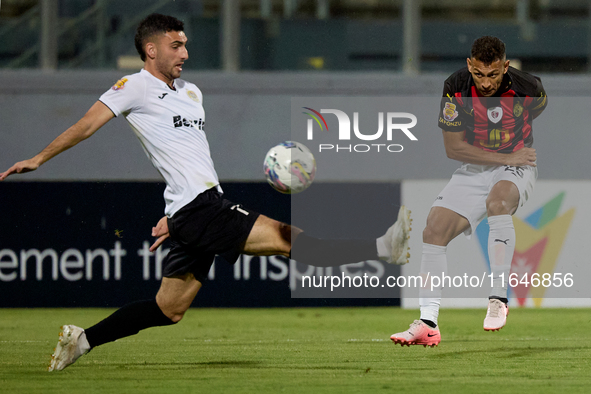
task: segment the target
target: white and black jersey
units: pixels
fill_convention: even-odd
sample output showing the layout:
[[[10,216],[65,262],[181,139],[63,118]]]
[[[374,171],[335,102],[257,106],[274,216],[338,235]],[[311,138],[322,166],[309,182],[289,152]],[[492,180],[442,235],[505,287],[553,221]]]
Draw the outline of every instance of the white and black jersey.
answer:
[[[204,130],[204,121],[203,96],[197,86],[181,79],[174,80],[174,90],[143,68],[139,73],[127,76],[118,81],[115,85],[101,96],[99,100],[107,106],[116,116],[123,115],[139,139],[147,155],[164,179],[167,185],[164,195],[166,206],[165,214],[169,217],[193,200],[197,195],[216,186],[220,192],[219,181],[211,158],[209,145]]]

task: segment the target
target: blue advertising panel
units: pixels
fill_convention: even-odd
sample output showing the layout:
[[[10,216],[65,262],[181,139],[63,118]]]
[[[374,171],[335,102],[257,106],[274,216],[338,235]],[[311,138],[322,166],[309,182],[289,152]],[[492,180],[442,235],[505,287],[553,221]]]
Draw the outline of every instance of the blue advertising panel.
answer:
[[[167,251],[167,242],[155,254],[147,250],[152,242],[151,229],[163,215],[164,205],[162,194],[165,186],[161,183],[28,182],[11,182],[0,185],[0,203],[3,208],[0,230],[0,307],[118,307],[132,301],[154,297],[159,287],[163,259]],[[311,215],[293,219],[293,224],[304,229],[311,235],[323,238],[354,238],[373,239],[381,235],[395,218],[400,199],[400,184],[380,183],[354,184],[338,183],[319,183],[302,193],[292,196],[279,194],[265,183],[223,183],[225,197],[278,220],[290,223],[292,199],[302,206],[309,204]],[[351,306],[399,305],[399,290],[392,289],[392,298],[366,299],[329,299],[319,298],[291,299],[290,288],[298,278],[298,272],[305,272],[307,266],[280,256],[255,257],[242,255],[233,266],[218,258],[208,278],[192,306],[213,307]],[[339,217],[339,222],[330,224],[327,219]],[[363,195],[351,191],[361,189]]]

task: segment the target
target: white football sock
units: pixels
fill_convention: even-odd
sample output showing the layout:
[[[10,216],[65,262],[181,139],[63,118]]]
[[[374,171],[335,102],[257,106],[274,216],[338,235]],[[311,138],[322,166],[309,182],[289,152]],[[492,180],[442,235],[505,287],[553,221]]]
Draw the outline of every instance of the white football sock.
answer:
[[[87,353],[91,348],[89,343],[86,337],[86,333],[84,331],[79,337],[77,341],[77,349],[80,355],[83,355]]]
[[[377,255],[378,256],[388,256],[390,253],[387,246],[386,245],[385,235],[376,239]]]
[[[507,287],[515,245],[516,236],[511,214],[494,216],[488,218],[489,227],[490,227],[488,242],[488,251],[491,270],[493,277],[493,287],[489,296],[507,298]],[[504,274],[504,280],[502,280],[501,274]]]
[[[442,274],[446,273],[447,269],[446,246],[440,246],[423,243],[423,250],[421,264],[420,273],[423,278],[434,276],[442,277]],[[430,279],[419,291],[420,319],[429,320],[437,324],[442,291],[442,286],[440,285],[431,289]]]

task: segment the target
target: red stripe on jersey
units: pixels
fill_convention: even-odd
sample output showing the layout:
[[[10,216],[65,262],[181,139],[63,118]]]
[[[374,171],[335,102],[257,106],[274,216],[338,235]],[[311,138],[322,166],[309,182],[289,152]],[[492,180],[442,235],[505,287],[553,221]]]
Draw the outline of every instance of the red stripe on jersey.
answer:
[[[472,86],[472,98],[471,96],[473,107],[474,124],[474,128],[473,135],[474,133],[474,138],[471,143],[467,137],[466,140],[473,145],[486,150],[480,143],[480,141],[488,142],[488,120],[487,111],[488,109],[485,102],[486,98],[480,97],[475,86]]]
[[[454,96],[455,96],[456,100],[460,105],[460,106],[464,106],[464,103],[461,92],[456,92]]]
[[[530,107],[533,102],[533,98],[529,96],[526,96],[523,103],[524,108],[528,108],[523,113],[523,120],[522,135],[520,141],[516,145],[513,150],[514,151],[521,149],[525,146],[524,141],[528,139],[532,131],[531,120],[529,110]],[[511,93],[514,97],[517,94],[512,89],[503,94],[503,95]]]
[[[509,135],[508,141],[502,144],[499,148],[500,151],[505,148],[510,146],[514,141],[516,136],[515,133],[515,118],[513,114],[515,100],[513,95],[508,95],[509,91],[515,93],[511,90],[506,92],[501,95],[500,103],[503,111],[502,124],[502,130],[507,131]],[[501,138],[505,139],[504,134]]]

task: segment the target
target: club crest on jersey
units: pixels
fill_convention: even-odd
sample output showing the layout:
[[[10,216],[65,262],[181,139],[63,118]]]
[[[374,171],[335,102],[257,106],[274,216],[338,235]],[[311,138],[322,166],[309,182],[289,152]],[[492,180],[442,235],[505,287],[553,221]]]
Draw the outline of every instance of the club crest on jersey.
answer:
[[[514,107],[513,112],[515,117],[520,117],[523,112],[524,108],[522,104],[518,102],[517,102]]]
[[[444,119],[450,122],[456,119],[458,115],[458,111],[456,109],[456,105],[452,103],[448,102],[446,102],[444,107],[443,112]]]
[[[196,93],[190,90],[188,90],[187,93],[188,96],[194,101],[199,103],[199,99]]]
[[[488,108],[487,113],[488,117],[490,121],[496,124],[497,123],[502,119],[503,113],[503,108],[499,107]]]
[[[118,90],[123,89],[125,84],[128,80],[127,78],[123,78],[119,80],[112,86],[113,91],[114,90]]]

